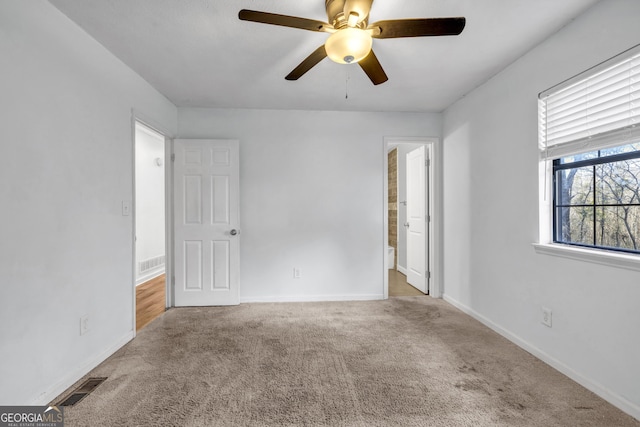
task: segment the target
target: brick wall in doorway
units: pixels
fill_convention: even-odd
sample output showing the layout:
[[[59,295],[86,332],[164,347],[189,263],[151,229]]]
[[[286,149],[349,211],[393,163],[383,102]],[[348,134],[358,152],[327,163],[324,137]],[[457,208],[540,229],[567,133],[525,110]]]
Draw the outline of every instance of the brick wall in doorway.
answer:
[[[397,154],[398,150],[395,148],[388,153],[388,244],[395,249],[394,254],[394,269],[397,265],[397,257],[398,253],[397,244],[398,212],[397,203]]]

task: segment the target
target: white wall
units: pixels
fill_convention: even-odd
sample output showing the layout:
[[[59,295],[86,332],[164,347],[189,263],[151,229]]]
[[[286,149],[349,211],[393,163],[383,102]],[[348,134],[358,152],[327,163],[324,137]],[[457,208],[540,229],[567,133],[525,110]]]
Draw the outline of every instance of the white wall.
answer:
[[[135,245],[136,262],[135,267],[136,286],[165,272],[165,264],[163,263],[153,268],[140,272],[139,263],[165,255],[165,145],[163,136],[137,123],[135,133],[135,232],[136,236]],[[156,163],[159,158],[160,164]]]
[[[359,299],[381,298],[383,294],[383,278],[387,271],[382,261],[387,241],[383,228],[383,182],[386,152],[383,137],[388,136],[440,136],[441,118],[439,114],[335,112],[303,111],[197,109],[179,109],[179,138],[231,138],[240,140],[241,272],[240,301]],[[301,269],[301,279],[293,279],[293,268]]]
[[[607,0],[600,2],[556,34],[444,112],[444,186],[445,298],[474,315],[580,382],[636,417],[640,419],[640,272],[537,254],[531,244],[538,238],[537,94],[542,91],[640,42],[640,3],[636,0]],[[541,324],[541,305],[553,309],[553,327],[549,329]]]
[[[121,203],[133,199],[133,146],[132,107],[171,131],[176,131],[176,110],[173,105],[46,1],[0,1],[0,48],[2,67],[0,82],[0,119],[2,123],[2,153],[0,160],[1,237],[0,242],[0,404],[45,404],[133,335],[133,216],[121,216]],[[90,332],[80,337],[79,317],[89,314]]]

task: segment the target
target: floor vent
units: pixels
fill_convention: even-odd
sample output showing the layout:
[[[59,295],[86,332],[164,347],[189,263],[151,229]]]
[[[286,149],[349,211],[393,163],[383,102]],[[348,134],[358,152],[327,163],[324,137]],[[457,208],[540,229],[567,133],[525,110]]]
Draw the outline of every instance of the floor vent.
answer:
[[[105,377],[93,377],[88,379],[77,388],[66,398],[57,405],[59,406],[73,406],[82,400],[103,382],[108,378]]]

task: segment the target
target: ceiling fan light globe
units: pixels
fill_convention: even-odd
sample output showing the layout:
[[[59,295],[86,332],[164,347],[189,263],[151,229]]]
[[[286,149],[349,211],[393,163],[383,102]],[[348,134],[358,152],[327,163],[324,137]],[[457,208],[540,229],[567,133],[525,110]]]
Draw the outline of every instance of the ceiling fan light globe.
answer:
[[[332,34],[327,40],[325,44],[326,53],[332,61],[342,64],[356,63],[365,58],[371,50],[373,41],[371,35],[366,31],[356,28],[344,28]]]

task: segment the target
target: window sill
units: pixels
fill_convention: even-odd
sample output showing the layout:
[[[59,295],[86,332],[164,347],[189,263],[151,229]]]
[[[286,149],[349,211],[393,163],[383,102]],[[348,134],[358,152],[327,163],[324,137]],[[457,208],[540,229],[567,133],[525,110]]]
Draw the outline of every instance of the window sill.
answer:
[[[537,253],[593,263],[632,270],[640,271],[640,256],[632,254],[618,253],[602,250],[598,250],[582,248],[559,244],[550,244],[534,243],[533,245]]]

